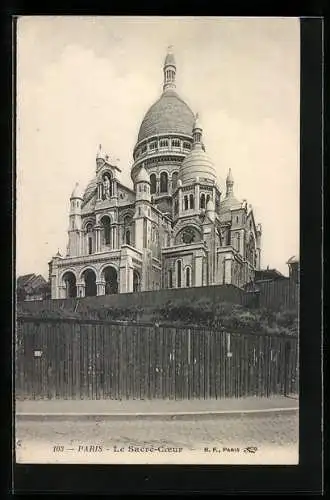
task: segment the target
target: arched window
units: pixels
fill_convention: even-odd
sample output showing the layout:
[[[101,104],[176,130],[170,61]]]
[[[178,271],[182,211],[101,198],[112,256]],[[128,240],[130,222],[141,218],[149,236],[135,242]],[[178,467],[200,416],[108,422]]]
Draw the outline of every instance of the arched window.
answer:
[[[172,288],[173,286],[173,275],[172,270],[169,270],[168,273],[168,288]]]
[[[178,174],[178,172],[174,172],[172,175],[172,191],[176,191],[175,190],[177,186]]]
[[[190,209],[194,209],[194,198],[193,194],[190,194],[189,197],[189,203]]]
[[[206,198],[206,207],[207,205],[210,200],[210,195],[208,194]]]
[[[178,201],[179,200],[175,199],[174,204],[174,213],[177,214],[178,212]]]
[[[182,282],[181,278],[182,268],[182,264],[181,260],[178,260],[177,263],[177,287],[180,288],[181,286],[181,282]]]
[[[187,267],[186,270],[186,287],[190,287],[191,285],[191,272],[190,267]]]
[[[92,235],[93,229],[93,225],[90,223],[89,222],[86,226],[87,237],[88,253],[88,254],[92,254],[93,250],[93,239]]]
[[[188,195],[184,196],[184,209],[187,210],[188,210],[188,196],[186,196]]]
[[[162,139],[159,141],[159,145],[161,148],[168,147],[168,140],[166,139]]]
[[[147,187],[144,183],[143,189],[145,193],[147,191]]]
[[[201,209],[205,209],[205,195],[206,194],[202,193],[200,199],[200,207]]]
[[[103,234],[104,244],[106,245],[110,245],[110,240],[111,226],[111,222],[109,217],[108,216],[104,216],[103,218],[102,216],[101,222],[103,229]]]
[[[166,172],[162,172],[160,178],[160,192],[162,193],[166,193],[168,190],[168,175]]]

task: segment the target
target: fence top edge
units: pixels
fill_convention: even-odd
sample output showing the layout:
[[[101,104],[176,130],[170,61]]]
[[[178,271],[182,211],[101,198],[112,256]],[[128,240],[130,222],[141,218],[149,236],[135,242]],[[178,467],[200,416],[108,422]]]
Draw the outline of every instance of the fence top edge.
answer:
[[[125,326],[151,328],[169,328],[179,330],[190,330],[204,332],[208,332],[216,330],[225,333],[235,335],[255,336],[277,338],[298,339],[298,334],[274,333],[259,331],[240,331],[228,330],[222,327],[217,327],[217,325],[209,325],[183,324],[179,324],[164,322],[138,322],[127,320],[120,321],[110,320],[105,320],[90,318],[83,319],[77,318],[56,318],[46,317],[24,316],[18,315],[16,319],[17,323],[31,322],[38,323],[53,323],[70,324],[75,323],[81,325],[109,325],[125,327]]]

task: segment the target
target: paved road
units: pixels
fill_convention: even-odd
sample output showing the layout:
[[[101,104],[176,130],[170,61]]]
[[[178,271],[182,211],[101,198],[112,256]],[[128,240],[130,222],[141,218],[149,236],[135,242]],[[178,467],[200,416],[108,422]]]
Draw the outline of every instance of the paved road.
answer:
[[[279,455],[288,449],[297,451],[298,435],[298,413],[285,413],[275,412],[267,414],[231,415],[193,419],[165,421],[157,420],[138,420],[62,421],[48,421],[40,422],[24,420],[18,421],[16,425],[16,441],[19,440],[18,455],[18,460],[26,461],[23,451],[27,454],[29,448],[34,455],[42,452],[43,456],[47,455],[49,461],[51,456],[57,462],[64,458],[63,450],[54,452],[54,446],[63,446],[68,457],[67,448],[76,456],[93,457],[100,457],[99,452],[107,450],[114,452],[113,447],[123,448],[127,453],[129,446],[141,448],[144,453],[146,448],[170,447],[177,449],[181,448],[186,453],[197,452],[219,457],[225,451],[227,457],[238,452],[242,454],[246,447],[255,447],[259,450],[273,449]],[[208,452],[203,451],[208,447]]]

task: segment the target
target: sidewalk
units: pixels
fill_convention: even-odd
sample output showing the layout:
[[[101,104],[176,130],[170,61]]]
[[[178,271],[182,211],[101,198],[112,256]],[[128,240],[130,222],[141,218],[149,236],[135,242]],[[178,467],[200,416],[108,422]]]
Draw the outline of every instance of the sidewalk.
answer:
[[[31,418],[35,417],[52,418],[102,418],[117,417],[122,418],[165,417],[220,415],[252,413],[263,414],[268,412],[297,411],[299,407],[299,399],[293,397],[275,396],[270,398],[263,398],[251,397],[235,399],[189,400],[74,400],[29,400],[16,402],[16,417],[21,418]]]

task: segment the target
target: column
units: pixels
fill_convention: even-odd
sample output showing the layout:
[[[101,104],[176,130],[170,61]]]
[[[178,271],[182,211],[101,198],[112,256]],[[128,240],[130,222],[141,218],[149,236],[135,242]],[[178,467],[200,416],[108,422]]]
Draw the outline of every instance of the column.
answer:
[[[100,250],[100,229],[102,229],[98,226],[95,226],[95,252],[99,252]]]
[[[182,189],[183,188],[179,187],[178,194],[178,215],[181,215],[183,210],[182,201],[183,203],[182,198]]]
[[[120,268],[120,293],[128,293],[133,292],[133,269],[132,258],[128,255],[124,255],[121,261]]]
[[[133,292],[133,267],[132,265],[128,265],[127,268],[127,276],[128,292]]]
[[[231,284],[232,282],[232,257],[231,255],[225,257],[224,265],[225,283],[226,284]]]
[[[61,285],[58,287],[59,291],[59,298],[62,299],[67,298],[66,290],[66,286],[65,285]]]
[[[159,194],[160,192],[160,178],[159,174],[157,174],[156,181],[156,193],[154,194]]]
[[[201,256],[196,256],[195,261],[195,281],[193,284],[193,286],[199,287],[197,286],[203,286],[203,257]]]
[[[81,283],[77,283],[77,297],[84,297],[85,295],[85,282],[79,282]]]
[[[118,249],[118,225],[115,225],[114,228],[114,248],[117,249]]]
[[[198,211],[200,210],[200,190],[199,185],[197,182],[195,185],[195,210]]]
[[[103,280],[99,281],[96,281],[97,291],[97,296],[104,295],[105,295],[105,281]]]

